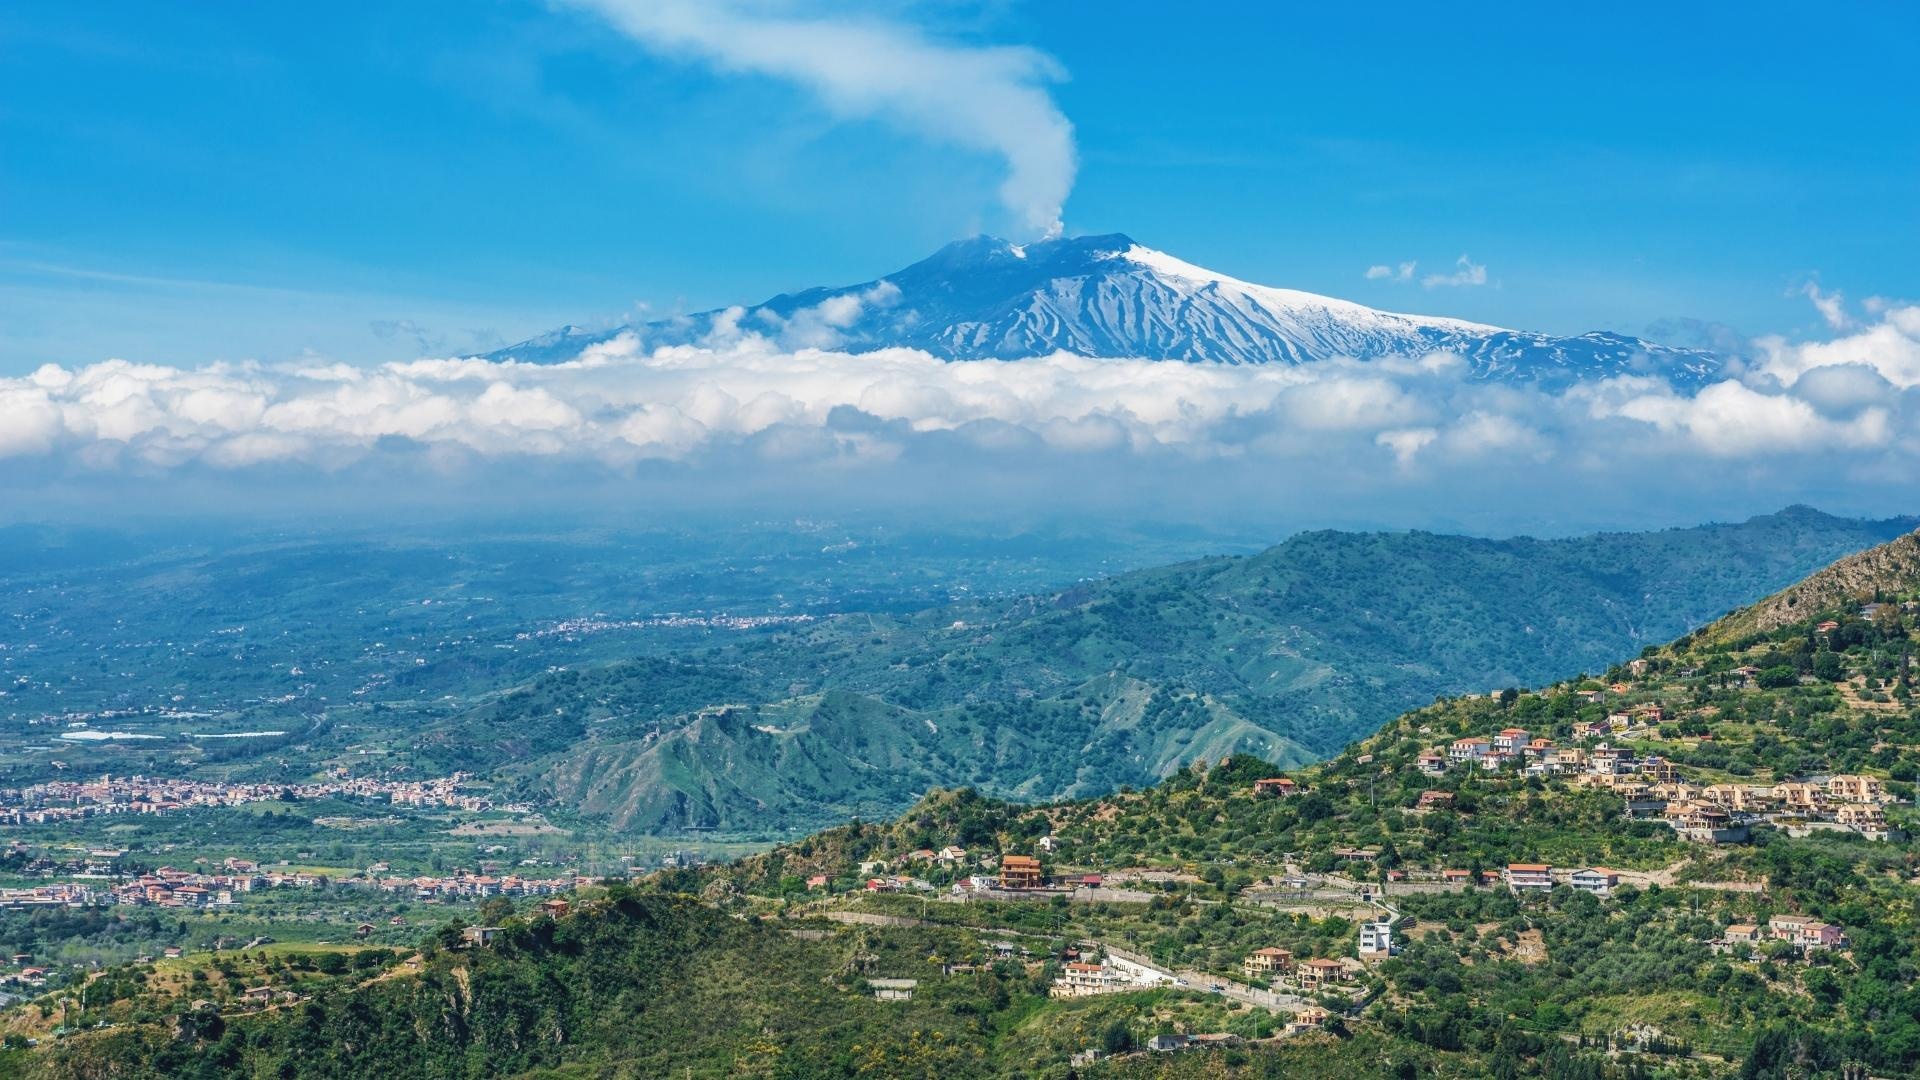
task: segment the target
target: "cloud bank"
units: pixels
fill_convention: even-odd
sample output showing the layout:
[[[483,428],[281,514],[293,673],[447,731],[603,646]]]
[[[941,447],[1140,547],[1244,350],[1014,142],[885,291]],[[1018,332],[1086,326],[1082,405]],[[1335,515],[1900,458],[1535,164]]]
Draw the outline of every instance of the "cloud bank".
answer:
[[[1075,460],[1094,456],[1326,470],[1326,477],[1416,483],[1453,473],[1530,466],[1575,476],[1657,469],[1678,455],[1728,468],[1826,463],[1872,475],[1920,476],[1920,306],[1882,305],[1875,321],[1823,342],[1763,339],[1748,371],[1688,395],[1655,378],[1632,376],[1580,384],[1560,394],[1470,379],[1463,362],[1446,354],[1297,366],[1225,366],[1071,356],[952,363],[906,348],[857,355],[772,340],[733,326],[703,345],[649,350],[630,335],[588,350],[574,362],[545,366],[466,359],[425,359],[364,369],[342,365],[165,367],[114,360],[71,368],[49,365],[24,377],[0,379],[0,460],[16,470],[38,462],[81,471],[295,468],[330,470],[399,453],[439,455],[451,464],[541,459],[616,471],[644,461],[671,461],[695,470],[716,456],[805,468],[886,462],[933,448],[959,459]],[[795,316],[827,337],[842,312],[825,309]]]
[[[571,5],[593,11],[627,35],[655,50],[696,57],[723,71],[771,76],[804,87],[839,117],[883,119],[931,137],[1004,158],[1008,171],[999,193],[1002,202],[1032,230],[1049,235],[1060,232],[1062,209],[1077,170],[1072,128],[1046,88],[1065,74],[1054,59],[1032,48],[975,46],[938,42],[918,27],[877,17],[748,0],[564,0]]]

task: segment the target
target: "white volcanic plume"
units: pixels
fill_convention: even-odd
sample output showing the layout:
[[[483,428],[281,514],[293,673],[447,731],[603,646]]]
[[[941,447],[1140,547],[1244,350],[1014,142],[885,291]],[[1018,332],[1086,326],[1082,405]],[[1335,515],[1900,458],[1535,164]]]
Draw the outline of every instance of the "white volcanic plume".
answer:
[[[804,11],[791,4],[756,3],[751,0],[566,0],[597,13],[625,33],[654,49],[698,57],[723,71],[766,75],[799,84],[841,117],[883,119],[925,135],[1003,157],[1008,169],[999,197],[1031,230],[1048,235],[1059,233],[1062,208],[1073,183],[1077,163],[1071,126],[1045,87],[1065,74],[1054,59],[1032,48],[965,45],[936,41],[916,26],[866,15]]]

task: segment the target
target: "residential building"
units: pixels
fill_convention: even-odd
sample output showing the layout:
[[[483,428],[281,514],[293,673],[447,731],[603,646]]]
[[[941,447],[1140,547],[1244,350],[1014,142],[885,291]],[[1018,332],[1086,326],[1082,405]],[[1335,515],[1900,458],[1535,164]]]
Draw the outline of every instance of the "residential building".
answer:
[[[1873,839],[1885,839],[1889,831],[1884,809],[1876,805],[1851,803],[1839,806],[1836,811],[1836,819],[1838,823],[1852,828]]]
[[[1293,966],[1293,955],[1288,949],[1273,947],[1266,947],[1253,951],[1244,958],[1242,968],[1243,974],[1250,979],[1257,978],[1268,979],[1290,971]]]
[[[1284,797],[1296,794],[1301,790],[1299,785],[1290,778],[1278,777],[1256,780],[1252,791],[1255,796],[1271,795]]]
[[[1300,962],[1296,967],[1296,978],[1302,988],[1308,991],[1315,991],[1332,984],[1347,981],[1351,976],[1346,964],[1338,960],[1326,959],[1310,959]]]
[[[1630,766],[1634,758],[1634,752],[1628,748],[1603,744],[1594,748],[1590,755],[1591,768],[1595,773],[1610,774],[1622,771],[1623,766]]]
[[[999,886],[1004,889],[1023,889],[1040,887],[1043,883],[1042,866],[1036,858],[1024,855],[1010,854],[1002,857],[999,870]]]
[[[1886,797],[1884,786],[1880,780],[1874,777],[1862,775],[1844,774],[1830,777],[1827,783],[1828,796],[1837,801],[1859,803],[1875,803],[1885,801]]]
[[[1568,878],[1568,884],[1576,890],[1604,898],[1609,896],[1619,883],[1619,873],[1603,868],[1588,868],[1574,871]]]
[[[1428,752],[1420,755],[1418,759],[1418,765],[1420,772],[1426,775],[1439,775],[1445,773],[1447,766],[1447,758],[1439,753]]]
[[[1314,1006],[1309,1006],[1295,1013],[1287,1025],[1285,1031],[1287,1035],[1297,1035],[1320,1030],[1329,1018],[1329,1013],[1324,1009]]]
[[[1451,763],[1461,763],[1477,761],[1493,750],[1489,740],[1477,738],[1463,738],[1454,741],[1448,749],[1448,758]]]
[[[1550,892],[1554,886],[1550,865],[1513,863],[1508,865],[1506,872],[1506,882],[1510,889],[1517,894]]]
[[[1359,935],[1358,950],[1362,958],[1387,956],[1393,952],[1391,923],[1386,921],[1369,921],[1361,924]]]
[[[1650,783],[1675,783],[1679,778],[1679,771],[1672,762],[1663,757],[1655,755],[1647,758],[1640,762],[1639,771]]]
[[[1774,785],[1770,794],[1787,809],[1793,811],[1809,811],[1817,809],[1826,801],[1827,789],[1819,785],[1801,782],[1787,782]]]
[[[1531,738],[1531,733],[1524,729],[1509,727],[1501,731],[1494,736],[1492,743],[1495,750],[1513,754],[1521,753]]]
[[[1804,950],[1812,950],[1843,947],[1846,942],[1844,933],[1840,927],[1805,916],[1781,915],[1772,917],[1769,923],[1769,933],[1774,939],[1782,941]]]

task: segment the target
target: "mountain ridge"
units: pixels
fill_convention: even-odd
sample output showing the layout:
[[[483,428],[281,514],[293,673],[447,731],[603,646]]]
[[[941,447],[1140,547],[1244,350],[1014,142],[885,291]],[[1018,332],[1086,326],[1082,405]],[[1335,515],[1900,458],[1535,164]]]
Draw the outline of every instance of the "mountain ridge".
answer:
[[[1607,667],[1689,631],[1849,553],[1911,531],[1913,519],[1854,524],[1800,507],[1735,525],[1554,540],[1492,540],[1424,534],[1303,533],[1258,555],[1212,558],[1138,571],[1010,601],[974,602],[907,615],[833,619],[707,652],[649,682],[571,672],[534,680],[457,729],[506,731],[543,748],[512,767],[527,791],[633,831],[802,825],[896,809],[927,789],[967,782],[993,795],[1029,799],[1081,795],[1152,782],[1196,757],[1248,751],[1285,765],[1332,755],[1376,725],[1438,696],[1541,683]],[[703,699],[682,686],[709,687],[711,707],[739,710],[721,723],[699,710],[663,722],[647,702]]]

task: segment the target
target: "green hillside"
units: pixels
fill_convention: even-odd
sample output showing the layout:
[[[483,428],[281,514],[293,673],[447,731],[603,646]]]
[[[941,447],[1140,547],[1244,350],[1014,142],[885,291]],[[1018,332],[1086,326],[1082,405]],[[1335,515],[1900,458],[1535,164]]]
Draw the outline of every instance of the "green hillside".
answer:
[[[1305,533],[1256,556],[1208,559],[1089,582],[1052,595],[936,608],[919,614],[850,616],[685,657],[670,670],[655,664],[636,682],[622,666],[554,673],[434,729],[422,742],[460,749],[447,760],[468,768],[519,762],[526,789],[628,831],[779,830],[817,825],[855,813],[895,812],[927,788],[967,783],[1004,798],[1055,798],[1150,784],[1192,759],[1245,751],[1286,765],[1329,755],[1403,711],[1439,696],[1594,672],[1752,601],[1841,556],[1906,532],[1912,521],[1852,522],[1797,508],[1737,525],[1551,540],[1492,540],[1424,534]]]
[[[267,960],[259,972],[224,970],[215,988],[138,968],[109,971],[83,1019],[112,1027],[52,1037],[53,1009],[17,1020],[6,1068],[37,1076],[588,1076],[1329,1077],[1886,1078],[1920,1072],[1920,851],[1913,842],[1920,722],[1912,691],[1920,577],[1900,556],[1905,540],[1848,564],[1845,589],[1810,580],[1789,622],[1742,613],[1581,680],[1442,699],[1405,715],[1326,762],[1288,770],[1243,754],[1182,767],[1151,787],[1056,803],[1020,804],[965,790],[933,791],[894,821],[843,825],[722,867],[662,871],[637,886],[585,889],[557,920],[523,900],[491,943],[463,947],[458,924],[431,933],[412,957],[371,948],[311,969]],[[828,693],[760,715],[843,742],[869,726],[911,727],[859,695]],[[1038,892],[981,888],[1012,855],[1037,855],[1054,885]],[[689,738],[732,755],[755,727],[742,716],[706,715]],[[1063,996],[1070,974],[1153,971],[1158,982]],[[284,1005],[253,1007],[225,986],[268,977],[292,988]],[[798,756],[775,757],[770,767],[803,783],[839,782]],[[907,745],[871,741],[861,750],[876,767],[906,768]],[[1394,951],[1357,953],[1361,924],[1389,925]],[[1512,760],[1450,752],[1498,737],[1522,749]],[[1702,836],[1691,819],[1710,805],[1730,814]],[[1256,973],[1251,956],[1281,949],[1288,967]],[[1331,984],[1308,986],[1307,964],[1341,973]]]

